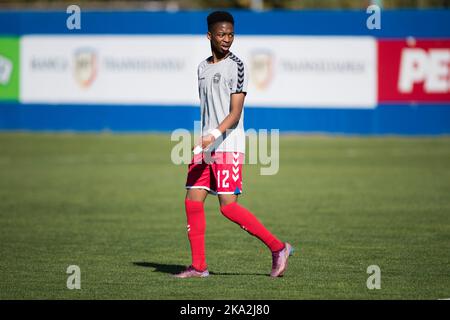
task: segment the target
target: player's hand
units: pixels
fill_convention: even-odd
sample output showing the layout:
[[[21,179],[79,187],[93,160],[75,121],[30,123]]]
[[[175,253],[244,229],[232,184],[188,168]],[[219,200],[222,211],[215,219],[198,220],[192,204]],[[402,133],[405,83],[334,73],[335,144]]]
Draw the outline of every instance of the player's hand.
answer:
[[[192,145],[191,151],[193,151],[198,147],[202,147],[202,138],[201,136],[193,146]]]
[[[209,147],[214,143],[215,139],[215,138],[212,134],[208,134],[208,135],[203,137],[202,142],[202,149],[206,151],[208,148]]]
[[[195,144],[191,149],[195,153],[196,148],[200,146],[202,151],[207,151],[207,150],[215,141],[216,140],[214,136],[210,134],[209,135],[202,137],[199,143]]]

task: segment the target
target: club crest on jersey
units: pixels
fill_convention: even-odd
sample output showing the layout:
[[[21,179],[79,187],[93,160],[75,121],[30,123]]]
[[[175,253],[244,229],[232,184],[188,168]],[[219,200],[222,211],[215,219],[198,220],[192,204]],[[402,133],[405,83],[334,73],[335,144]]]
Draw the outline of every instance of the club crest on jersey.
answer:
[[[251,75],[251,79],[253,83],[257,89],[262,90],[266,89],[269,85],[273,77],[273,55],[270,51],[264,50],[259,50],[252,52],[250,61]]]
[[[74,64],[75,69],[74,71],[75,77],[78,83],[83,87],[89,87],[92,83],[96,77],[98,68],[97,63],[97,56],[96,52],[92,49],[88,48],[83,48],[75,51]]]
[[[216,73],[213,78],[213,82],[216,84],[218,84],[221,78],[221,74],[220,73]]]

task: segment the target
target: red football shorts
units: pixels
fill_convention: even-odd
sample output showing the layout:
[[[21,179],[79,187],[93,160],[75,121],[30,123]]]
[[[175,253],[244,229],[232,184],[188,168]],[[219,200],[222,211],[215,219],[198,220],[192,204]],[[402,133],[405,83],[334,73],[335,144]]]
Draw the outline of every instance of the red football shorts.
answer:
[[[237,152],[212,152],[211,154],[205,153],[201,153],[194,156],[188,168],[188,173],[186,185],[186,189],[197,188],[204,189],[213,194],[242,194],[242,166],[244,159],[244,154]]]

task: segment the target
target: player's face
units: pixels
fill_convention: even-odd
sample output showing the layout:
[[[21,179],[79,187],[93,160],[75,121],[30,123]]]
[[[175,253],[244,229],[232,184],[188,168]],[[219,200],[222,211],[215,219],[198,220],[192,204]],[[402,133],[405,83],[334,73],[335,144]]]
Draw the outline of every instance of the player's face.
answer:
[[[232,24],[228,22],[218,22],[212,28],[211,32],[208,32],[208,38],[211,42],[212,49],[216,52],[225,55],[229,50],[233,42],[234,38],[234,28]]]

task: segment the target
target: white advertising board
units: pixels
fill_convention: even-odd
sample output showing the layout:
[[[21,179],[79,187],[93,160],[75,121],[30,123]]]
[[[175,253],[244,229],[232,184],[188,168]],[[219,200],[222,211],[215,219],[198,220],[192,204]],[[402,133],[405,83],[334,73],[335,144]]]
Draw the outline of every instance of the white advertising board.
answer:
[[[130,35],[53,36],[30,35],[21,38],[21,54],[20,99],[22,103],[89,104],[177,105],[198,105],[197,68],[199,62],[210,55],[210,46],[206,36],[162,35],[134,36]],[[231,50],[246,63],[250,78],[246,105],[258,107],[290,107],[373,108],[376,104],[376,40],[368,37],[241,36],[237,36]]]

